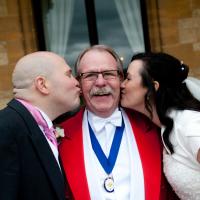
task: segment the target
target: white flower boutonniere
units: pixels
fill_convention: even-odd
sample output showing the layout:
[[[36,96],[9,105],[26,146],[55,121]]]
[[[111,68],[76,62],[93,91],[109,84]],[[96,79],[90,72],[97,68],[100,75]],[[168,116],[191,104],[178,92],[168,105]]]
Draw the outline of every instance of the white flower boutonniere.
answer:
[[[56,132],[55,135],[57,139],[64,137],[64,129],[63,129],[58,126],[56,126],[55,131]]]

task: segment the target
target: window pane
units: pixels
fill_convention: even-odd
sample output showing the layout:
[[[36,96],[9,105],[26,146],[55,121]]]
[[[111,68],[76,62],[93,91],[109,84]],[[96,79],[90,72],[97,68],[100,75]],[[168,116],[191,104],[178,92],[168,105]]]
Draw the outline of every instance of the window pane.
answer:
[[[64,56],[70,66],[74,66],[75,61],[79,53],[84,49],[89,46],[89,38],[85,7],[85,2],[82,0],[60,0],[58,1],[54,0],[50,1],[42,0],[43,23],[47,50],[49,50]],[[97,20],[97,25],[99,44],[105,44],[110,46],[115,49],[118,54],[124,59],[124,67],[126,67],[129,62],[132,55],[137,52],[144,51],[144,47],[143,34],[140,10],[140,5],[139,0],[125,0],[127,1],[119,0],[95,0],[95,8]]]
[[[74,0],[75,2],[74,13],[73,17],[72,24],[69,37],[68,46],[66,56],[66,58],[68,62],[73,67],[76,60],[76,59],[81,51],[87,47],[90,46],[89,42],[89,38],[88,31],[86,15],[85,10],[85,5],[83,0]]]
[[[95,5],[97,21],[99,39],[99,43],[107,44],[115,49],[120,56],[124,58],[124,67],[126,67],[132,57],[133,53],[144,51],[144,45],[142,25],[140,10],[140,0],[125,0],[127,1],[119,0],[95,0]]]
[[[54,0],[50,1],[42,0],[42,12],[44,29],[45,41],[47,50],[52,51],[64,57],[67,61],[70,66],[73,66],[76,59],[78,55],[84,48],[89,46],[89,42],[86,17],[84,1],[80,0],[58,0],[60,1]]]

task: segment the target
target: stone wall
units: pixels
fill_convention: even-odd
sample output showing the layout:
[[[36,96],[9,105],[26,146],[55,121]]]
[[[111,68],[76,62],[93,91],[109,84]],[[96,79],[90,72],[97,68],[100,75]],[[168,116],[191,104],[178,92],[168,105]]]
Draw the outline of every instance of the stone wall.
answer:
[[[148,13],[150,33],[151,42],[152,50],[157,51],[163,51],[174,55],[184,62],[190,66],[190,74],[196,77],[200,78],[200,0],[176,0],[178,1],[170,0],[146,0]]]
[[[7,102],[12,98],[12,90],[11,75],[15,64],[18,59],[24,55],[37,49],[36,42],[35,34],[34,23],[32,15],[32,11],[31,0],[0,0],[0,108],[4,107]]]
[[[190,66],[190,74],[196,77],[200,78],[200,0],[146,0],[147,6],[151,48],[155,51],[163,51],[176,56],[181,60]],[[0,0],[0,108],[4,107],[6,103],[12,98],[12,93],[11,74],[16,61],[22,56],[26,54],[37,50],[37,40],[33,17],[31,0]]]

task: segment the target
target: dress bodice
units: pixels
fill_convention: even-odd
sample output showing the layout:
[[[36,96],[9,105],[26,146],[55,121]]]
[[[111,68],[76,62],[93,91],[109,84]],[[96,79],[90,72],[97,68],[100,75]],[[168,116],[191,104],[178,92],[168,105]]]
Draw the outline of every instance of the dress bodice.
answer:
[[[183,111],[170,111],[169,116],[173,119],[174,123],[173,128],[170,134],[170,141],[172,144],[174,152],[171,154],[165,144],[163,145],[166,147],[163,154],[163,160],[164,172],[169,182],[174,190],[181,200],[200,200],[200,164],[197,160],[197,154],[199,150],[200,146],[200,112],[193,111],[189,110],[185,110]],[[162,136],[163,134],[164,126],[162,129]]]
[[[191,168],[181,163],[165,152],[164,153],[163,157],[164,167],[164,172],[170,184],[174,190],[181,200],[200,200],[200,171]]]

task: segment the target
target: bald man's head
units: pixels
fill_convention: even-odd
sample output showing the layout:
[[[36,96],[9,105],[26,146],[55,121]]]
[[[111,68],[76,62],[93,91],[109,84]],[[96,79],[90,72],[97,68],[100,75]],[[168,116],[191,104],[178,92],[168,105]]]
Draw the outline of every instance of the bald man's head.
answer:
[[[63,59],[57,55],[51,52],[44,52],[40,51],[42,52],[37,52],[29,54],[21,58],[17,63],[13,72],[12,80],[14,88],[14,92],[15,93],[17,89],[26,89],[32,86],[34,79],[38,76],[43,76],[48,77],[52,74],[55,69],[55,59]]]
[[[13,91],[15,99],[22,99],[39,108],[47,114],[52,120],[59,116],[59,115],[74,109],[79,105],[80,101],[79,96],[80,92],[79,83],[74,77],[70,68],[63,58],[56,54],[51,52],[36,52],[27,55],[21,58],[17,63],[15,68],[13,72],[13,83],[14,87]]]

